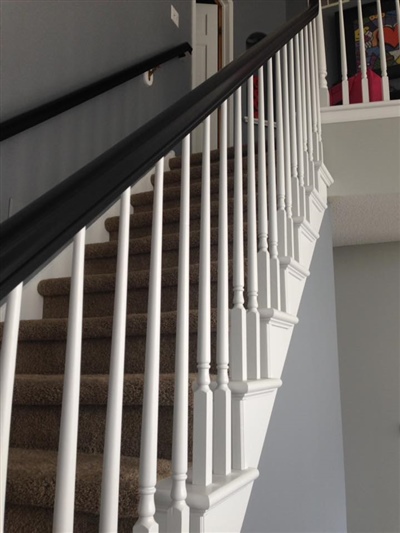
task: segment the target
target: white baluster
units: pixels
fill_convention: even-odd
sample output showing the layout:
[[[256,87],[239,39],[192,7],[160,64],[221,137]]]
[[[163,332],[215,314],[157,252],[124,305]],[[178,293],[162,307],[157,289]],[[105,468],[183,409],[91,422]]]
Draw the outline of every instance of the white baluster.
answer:
[[[318,61],[319,69],[318,67],[319,75],[320,101],[322,107],[328,107],[330,102],[329,95],[327,80],[327,70],[326,55],[325,40],[324,31],[323,14],[321,4],[321,0],[319,0],[319,13],[317,19],[317,25],[318,33],[317,31],[318,51]]]
[[[319,162],[322,163],[323,161],[323,153],[322,130],[321,108],[320,97],[320,93],[318,89],[318,80],[316,75],[315,83],[316,87],[317,116],[318,141],[319,151],[318,150],[319,155]],[[316,56],[317,48],[317,34],[316,21],[314,18],[313,25],[313,38],[314,54],[315,72],[317,72],[318,65],[318,61]]]
[[[299,34],[297,34],[294,41],[295,47],[295,58],[294,71],[295,80],[296,116],[297,145],[298,165],[299,187],[299,216],[306,217],[306,206],[305,183],[305,162],[304,139],[304,124],[303,93],[301,62],[301,55]]]
[[[3,531],[4,523],[7,471],[12,407],[12,403],[14,388],[16,362],[22,291],[23,283],[19,283],[8,296],[7,303],[0,359],[0,426],[1,430],[0,437],[0,464],[1,478],[0,495],[1,499],[0,506],[0,531]]]
[[[288,257],[293,257],[294,228],[293,224],[292,201],[291,165],[291,129],[290,116],[289,93],[288,64],[288,54],[287,45],[285,45],[282,51],[283,85],[283,112],[284,134],[284,142],[285,180],[285,194],[287,222],[287,248],[286,252]]]
[[[119,233],[116,274],[116,280],[114,302],[114,312],[109,377],[108,399],[106,420],[104,449],[100,517],[100,532],[105,533],[118,531],[118,511],[121,443],[123,399],[125,350],[127,303],[129,247],[130,214],[131,210],[130,199],[131,193],[129,188],[121,196]]]
[[[247,355],[248,379],[260,379],[260,320],[258,308],[258,282],[257,259],[257,226],[256,193],[255,158],[254,104],[254,86],[253,75],[248,80],[247,84],[248,102],[248,152],[247,156],[248,160],[247,191],[247,262],[248,271],[247,288],[248,303],[247,308]]]
[[[259,287],[259,308],[270,308],[271,304],[270,299],[270,257],[268,247],[268,217],[267,194],[266,150],[265,123],[265,100],[264,77],[264,68],[262,67],[258,70],[259,96],[258,129],[258,265]],[[265,353],[265,347],[260,347],[261,353]]]
[[[278,255],[278,235],[277,212],[276,194],[275,143],[275,135],[274,128],[269,126],[268,129],[268,194],[269,216],[269,246],[271,266],[271,274],[270,272],[271,284],[270,290],[271,296],[271,307],[280,310],[281,306],[280,295],[280,265]],[[267,63],[268,73],[267,77],[268,85],[268,102],[267,106],[268,112],[268,121],[269,125],[274,124],[274,104],[273,77],[272,58]]]
[[[317,95],[316,74],[315,67],[314,44],[313,26],[312,22],[308,27],[309,46],[310,56],[310,69],[311,91],[312,113],[312,125],[313,137],[314,155],[313,159],[316,164],[320,161],[319,144],[318,119],[319,107],[318,108]],[[316,168],[315,177],[315,186],[319,191],[319,185],[317,175],[318,173]]]
[[[229,289],[228,248],[228,164],[227,160],[228,140],[228,115],[227,100],[221,105],[220,126],[220,152],[219,195],[218,252],[218,295],[217,346],[216,354],[217,364],[217,386],[214,392],[213,466],[214,474],[227,475],[231,472],[231,392],[229,388],[229,377],[228,373],[229,365]]]
[[[308,155],[308,119],[306,89],[306,78],[305,57],[304,36],[304,32],[303,30],[298,34],[299,42],[300,70],[301,91],[302,113],[302,124],[303,132],[302,136],[303,142],[303,149],[304,177],[304,185],[306,189],[310,184],[310,171]],[[309,217],[307,210],[308,203],[306,201],[306,217]]]
[[[163,157],[156,165],[156,169],[154,189],[153,218],[151,245],[151,255],[147,323],[143,405],[142,416],[141,445],[139,480],[139,489],[140,499],[138,509],[139,518],[133,528],[133,532],[143,533],[152,532],[158,532],[158,525],[154,518],[155,508],[154,494],[157,481],[157,454],[158,420],[159,378],[160,354],[161,288],[162,248],[163,196],[164,166]]]
[[[278,244],[279,256],[283,257],[287,256],[287,216],[285,208],[285,164],[284,141],[283,107],[282,98],[282,85],[281,62],[281,55],[278,51],[275,56],[275,70],[276,76],[275,80],[276,122],[277,126],[276,131],[277,153],[277,198],[278,210],[277,214],[278,232]]]
[[[81,363],[82,335],[83,307],[84,279],[85,235],[85,227],[74,238],[72,271],[70,293],[68,325],[65,364],[63,394],[58,455],[53,527],[53,533],[62,533],[66,531],[73,531],[74,516],[75,485],[78,430]]]
[[[179,253],[176,343],[175,376],[174,414],[172,451],[172,484],[171,495],[172,503],[167,516],[167,529],[169,533],[189,532],[189,525],[190,511],[186,501],[187,493],[186,484],[188,464],[188,405],[189,355],[189,282],[190,238],[190,134],[184,138],[182,145],[182,170],[180,212]]]
[[[308,186],[313,189],[315,188],[315,178],[314,155],[313,123],[312,87],[310,64],[309,31],[309,27],[307,26],[303,30],[305,59],[305,72],[306,80],[305,78],[306,94],[306,102],[307,134],[307,141],[309,164],[309,175]]]
[[[247,380],[247,353],[246,349],[247,345],[246,330],[246,312],[244,306],[244,248],[243,237],[244,233],[243,220],[243,151],[242,128],[242,91],[240,87],[235,94],[235,145],[234,190],[234,228],[233,251],[233,307],[230,312],[230,374],[231,380],[239,381],[243,381]]]
[[[383,93],[383,101],[390,101],[390,95],[389,80],[387,72],[386,47],[385,49],[385,38],[383,26],[383,21],[381,4],[381,0],[377,0],[378,21],[379,29],[380,56],[381,64],[382,89]]]
[[[210,254],[210,224],[211,220],[210,199],[210,116],[204,120],[204,135],[202,171],[201,214],[200,247],[200,257],[198,330],[197,351],[197,365],[198,371],[194,399],[193,458],[193,485],[208,486],[212,481],[212,445],[213,415],[213,397],[210,387],[211,337],[211,323],[210,319],[211,303]]]
[[[292,39],[289,43],[289,70],[288,74],[289,78],[289,109],[290,131],[290,142],[291,164],[292,199],[293,203],[293,215],[297,217],[301,217],[300,200],[299,190],[298,167],[297,138],[297,127],[296,100],[295,79],[294,56],[294,40]]]
[[[347,52],[345,34],[344,16],[343,9],[343,0],[339,0],[339,15],[340,37],[341,65],[342,81],[342,95],[343,105],[347,105],[350,103],[349,94],[348,72],[347,59]]]
[[[360,50],[361,75],[362,93],[362,99],[364,103],[369,102],[369,89],[367,73],[366,52],[365,46],[364,27],[362,5],[362,0],[358,0],[358,16],[359,34],[360,38],[359,42]]]

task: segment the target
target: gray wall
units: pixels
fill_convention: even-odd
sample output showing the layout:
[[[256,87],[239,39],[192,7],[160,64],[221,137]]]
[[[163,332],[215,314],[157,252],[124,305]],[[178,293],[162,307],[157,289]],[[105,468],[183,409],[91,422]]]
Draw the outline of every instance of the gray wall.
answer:
[[[336,248],[334,252],[338,334],[346,479],[348,523],[349,533],[395,533],[400,531],[399,503],[400,499],[399,481],[400,477],[400,436],[399,432],[400,414],[399,361],[400,355],[400,242]]]
[[[300,320],[294,331],[283,375],[283,387],[278,393],[259,467],[261,474],[254,487],[243,528],[242,533],[310,533],[333,532],[342,533],[346,531],[346,512],[342,432],[336,328],[332,240],[329,216],[325,215],[311,267],[311,275],[306,284],[298,316]]]
[[[1,120],[4,120],[148,57],[185,41],[191,42],[191,23],[192,3],[186,0],[173,0],[180,15],[180,29],[170,19],[170,2],[142,0],[131,2],[99,1],[82,1],[54,2],[32,0],[23,2],[1,2],[1,43],[2,55]],[[13,198],[13,213],[18,210],[91,160],[164,109],[188,91],[191,84],[191,60],[185,59],[170,62],[157,71],[154,85],[150,88],[145,86],[141,78],[128,83],[92,101],[2,143],[1,148],[1,219],[7,218],[9,197]]]

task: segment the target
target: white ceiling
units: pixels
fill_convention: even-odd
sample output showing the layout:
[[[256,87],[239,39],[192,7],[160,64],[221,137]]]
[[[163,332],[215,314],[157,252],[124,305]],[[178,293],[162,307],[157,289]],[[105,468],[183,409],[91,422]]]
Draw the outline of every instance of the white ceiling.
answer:
[[[344,246],[362,244],[368,244],[395,241],[400,241],[400,194],[391,194],[375,195],[334,196],[329,198],[333,230],[333,242],[334,246]]]

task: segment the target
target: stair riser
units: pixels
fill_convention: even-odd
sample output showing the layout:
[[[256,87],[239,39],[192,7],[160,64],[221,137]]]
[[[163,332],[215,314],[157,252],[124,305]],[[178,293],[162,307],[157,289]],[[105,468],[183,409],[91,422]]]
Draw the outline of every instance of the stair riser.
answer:
[[[60,374],[64,373],[65,355],[65,341],[25,341],[18,344],[17,366],[16,370],[18,374]],[[81,374],[108,374],[111,349],[111,337],[96,339],[84,339],[82,345],[82,359]],[[146,344],[145,336],[128,336],[126,340],[125,373],[143,373]],[[175,334],[165,334],[161,335],[160,354],[161,364],[160,373],[173,373],[175,369],[175,360],[176,338]],[[196,372],[197,334],[192,332],[189,336],[189,352],[190,358],[189,371]],[[216,334],[214,330],[211,336],[211,347],[212,361],[215,361],[216,345]]]
[[[61,405],[39,406],[21,406],[17,405],[13,407],[10,441],[10,447],[34,449],[57,450],[59,443],[59,432],[61,412]],[[103,454],[104,449],[104,438],[106,415],[106,405],[80,405],[78,437],[78,452]],[[142,404],[133,406],[124,406],[122,425],[121,452],[123,456],[140,457],[140,431],[142,420]],[[158,458],[171,459],[173,416],[173,406],[160,406],[159,412]],[[189,423],[189,435],[192,435],[192,417],[190,414]],[[189,455],[191,448],[189,444]]]
[[[169,171],[165,172],[164,177],[164,186],[167,188],[171,186],[175,187],[175,186],[181,182],[181,169],[174,169]],[[202,177],[202,166],[192,166],[190,169],[190,176],[191,182],[201,181]],[[210,173],[211,177],[219,177],[220,170],[220,166],[219,162],[212,162],[210,166]],[[228,173],[233,173],[235,164],[234,159],[228,159]],[[243,170],[246,171],[247,167],[247,158],[243,158]],[[154,174],[151,179],[151,180],[154,185]]]
[[[112,316],[114,308],[114,290],[109,292],[87,293],[84,296],[84,300],[83,311],[84,317],[89,317]],[[69,294],[57,296],[44,296],[43,315],[44,318],[67,318],[69,306]],[[142,313],[146,313],[148,308],[148,287],[145,288],[129,290],[127,297],[127,314]],[[162,288],[161,305],[161,312],[177,311],[177,285]],[[197,309],[199,302],[199,287],[198,283],[190,284],[189,293],[189,309]],[[211,306],[216,309],[217,306],[218,285],[214,281],[211,285]],[[233,290],[231,286],[229,293],[231,297],[229,306],[233,306]]]

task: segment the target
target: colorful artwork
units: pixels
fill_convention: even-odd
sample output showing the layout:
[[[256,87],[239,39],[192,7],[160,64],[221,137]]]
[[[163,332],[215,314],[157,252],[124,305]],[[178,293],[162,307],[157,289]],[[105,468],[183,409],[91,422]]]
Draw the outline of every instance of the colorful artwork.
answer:
[[[387,66],[388,68],[400,65],[400,58],[399,39],[398,24],[395,9],[382,12],[383,24],[383,31],[385,43]],[[377,13],[364,18],[364,34],[367,66],[375,71],[381,71],[380,44],[380,39],[378,17]],[[357,18],[353,24],[357,69],[360,70],[360,32]]]

